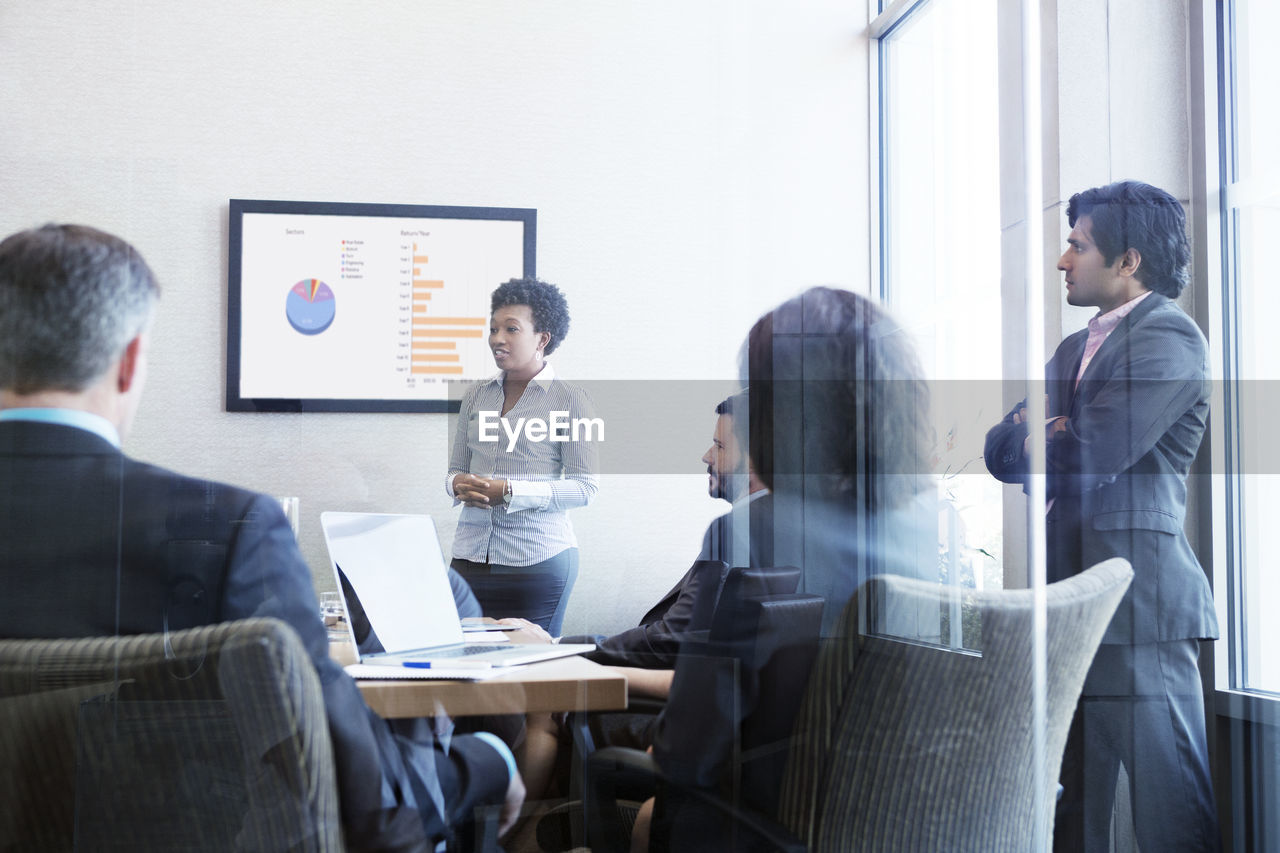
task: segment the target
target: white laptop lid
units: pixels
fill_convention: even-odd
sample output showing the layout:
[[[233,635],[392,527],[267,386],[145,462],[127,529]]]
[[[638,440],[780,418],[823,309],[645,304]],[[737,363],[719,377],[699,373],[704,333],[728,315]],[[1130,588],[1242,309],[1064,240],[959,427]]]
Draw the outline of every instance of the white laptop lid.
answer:
[[[362,609],[385,653],[394,653],[462,644],[464,637],[434,524],[430,516],[339,512],[322,512],[321,521],[338,589],[347,597],[341,574],[357,593],[358,604],[347,599],[348,623],[358,655],[363,658],[368,651],[370,642],[357,643],[358,611]]]

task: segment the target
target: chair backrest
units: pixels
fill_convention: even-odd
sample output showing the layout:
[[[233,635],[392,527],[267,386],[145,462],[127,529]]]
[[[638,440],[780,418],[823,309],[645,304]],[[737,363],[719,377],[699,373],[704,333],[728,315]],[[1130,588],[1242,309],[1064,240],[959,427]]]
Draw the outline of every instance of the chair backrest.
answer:
[[[706,643],[683,646],[666,708],[659,719],[654,753],[669,778],[694,787],[718,790],[747,807],[773,813],[791,734],[817,650],[823,603],[822,597],[791,593],[799,582],[799,569],[782,567],[771,569],[731,569],[726,577]],[[654,834],[666,837],[673,850],[706,847],[703,832],[712,831],[701,813],[669,798],[663,806],[664,820],[655,824]]]
[[[794,593],[799,585],[801,573],[799,568],[792,566],[768,567],[737,567],[726,569],[717,561],[701,561],[706,564],[723,567],[717,575],[707,572],[697,578],[698,586],[688,628],[690,632],[712,629],[715,622],[721,623],[723,632],[726,621],[731,625],[736,616],[731,610],[738,603],[750,598]],[[722,598],[728,606],[724,608],[719,607]]]
[[[343,850],[333,759],[323,700],[315,671],[294,630],[277,619],[252,619],[157,635],[70,639],[0,640],[0,846],[5,849],[74,850]]]
[[[981,632],[978,652],[954,650],[859,631],[888,601],[944,609],[951,593],[941,585],[888,575],[870,579],[845,609],[838,636],[824,643],[811,676],[785,778],[778,816],[814,851],[874,850],[975,851],[1031,849],[1038,796],[1045,838],[1051,837],[1055,793],[1067,732],[1087,672],[1106,627],[1133,575],[1127,561],[1116,558],[1047,588],[1047,687],[1044,767],[1034,767],[1032,672],[1032,590],[974,592],[966,603]]]
[[[751,703],[743,708],[743,718],[740,723],[739,752],[733,769],[744,805],[772,815],[775,810],[795,722],[817,652],[824,600],[816,595],[786,594],[760,598],[749,603],[745,621],[756,626],[756,635],[745,664],[744,681],[749,683]],[[758,606],[758,615],[750,615]]]
[[[794,594],[799,585],[801,573],[799,568],[792,566],[772,567],[732,567],[726,574],[717,599],[710,626],[713,634],[726,638],[734,635],[741,623],[738,612],[745,603],[765,597]]]

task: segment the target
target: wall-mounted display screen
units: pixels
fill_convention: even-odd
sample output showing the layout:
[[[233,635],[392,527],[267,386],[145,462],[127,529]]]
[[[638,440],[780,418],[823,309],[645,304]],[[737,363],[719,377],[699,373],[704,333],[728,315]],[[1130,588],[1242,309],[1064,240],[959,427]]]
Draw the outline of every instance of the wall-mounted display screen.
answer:
[[[227,411],[365,411],[430,412],[457,411],[459,395],[449,382],[484,378],[496,371],[487,343],[490,293],[510,278],[535,275],[536,211],[529,209],[303,202],[231,199],[230,204],[227,381]]]

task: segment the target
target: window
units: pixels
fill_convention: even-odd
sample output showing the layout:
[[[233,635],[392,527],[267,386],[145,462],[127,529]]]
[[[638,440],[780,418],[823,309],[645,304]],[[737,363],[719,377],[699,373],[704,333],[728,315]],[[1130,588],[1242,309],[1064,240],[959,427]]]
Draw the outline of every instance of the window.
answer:
[[[1001,374],[1001,257],[997,37],[997,4],[992,0],[936,0],[899,5],[872,23],[878,39],[879,111],[880,293],[897,318],[912,330],[925,372],[933,381],[932,408],[936,438],[935,467],[944,509],[940,522],[940,567],[945,580],[967,586],[1001,586],[1002,546],[1001,487],[987,472],[981,458],[984,433],[1003,416],[997,381]]]
[[[1280,32],[1280,6],[1269,0],[1233,0],[1224,4],[1222,56],[1223,98],[1221,138],[1224,251],[1224,408],[1227,496],[1228,625],[1224,626],[1230,661],[1224,687],[1280,693],[1280,623],[1273,614],[1280,601],[1280,572],[1276,571],[1275,519],[1280,516],[1280,471],[1274,451],[1280,384],[1280,337],[1275,336],[1275,318],[1280,315],[1280,289],[1274,282],[1272,251],[1280,226],[1280,166],[1273,155],[1280,143],[1280,103],[1275,98],[1274,81],[1280,73],[1280,57],[1273,45]]]

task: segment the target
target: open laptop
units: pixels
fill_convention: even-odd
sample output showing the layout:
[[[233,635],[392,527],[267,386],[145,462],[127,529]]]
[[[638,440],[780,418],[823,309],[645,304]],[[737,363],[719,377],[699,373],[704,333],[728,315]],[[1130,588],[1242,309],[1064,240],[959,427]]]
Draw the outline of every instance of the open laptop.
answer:
[[[434,525],[430,516],[339,512],[322,512],[321,522],[336,581],[345,605],[348,629],[360,663],[416,668],[499,667],[564,657],[592,650],[593,644],[567,644],[466,642]]]

